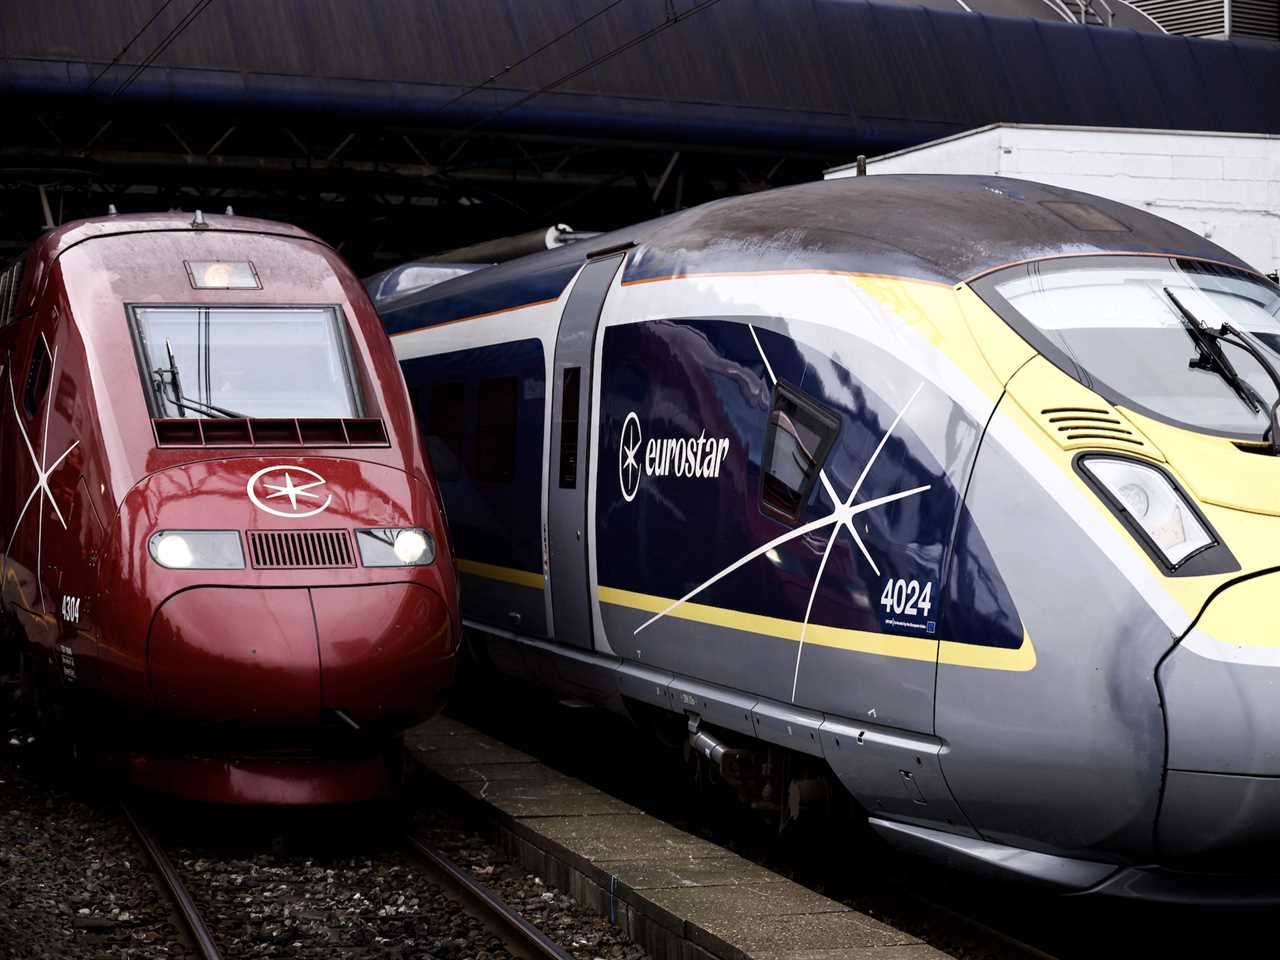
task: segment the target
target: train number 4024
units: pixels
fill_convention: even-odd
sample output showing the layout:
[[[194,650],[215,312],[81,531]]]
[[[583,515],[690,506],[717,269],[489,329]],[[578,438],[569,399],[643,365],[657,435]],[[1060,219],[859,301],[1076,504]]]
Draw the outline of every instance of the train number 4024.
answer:
[[[879,602],[887,612],[896,614],[928,616],[932,607],[932,581],[926,581],[922,587],[918,580],[891,579],[886,584]]]

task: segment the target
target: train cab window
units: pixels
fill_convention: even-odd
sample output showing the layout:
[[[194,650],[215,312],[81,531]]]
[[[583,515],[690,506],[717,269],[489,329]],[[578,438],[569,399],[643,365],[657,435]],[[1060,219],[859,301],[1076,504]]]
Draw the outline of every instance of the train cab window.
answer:
[[[334,307],[322,306],[294,307],[256,307],[140,306],[133,309],[134,331],[153,417],[236,418],[348,418],[364,416],[345,330]]]
[[[29,418],[35,416],[49,386],[52,370],[52,361],[46,345],[44,337],[38,337],[33,348],[32,357],[23,393],[23,404]]]
[[[762,463],[760,505],[764,514],[787,523],[794,523],[799,519],[838,431],[839,421],[837,416],[797,390],[780,382],[776,388],[767,428]]]
[[[516,376],[482,379],[479,384],[476,442],[476,477],[481,482],[510,483],[515,477],[518,400],[518,381]]]
[[[559,487],[563,489],[572,489],[576,487],[577,474],[581,367],[567,367],[563,372],[562,393],[561,434],[559,457]]]

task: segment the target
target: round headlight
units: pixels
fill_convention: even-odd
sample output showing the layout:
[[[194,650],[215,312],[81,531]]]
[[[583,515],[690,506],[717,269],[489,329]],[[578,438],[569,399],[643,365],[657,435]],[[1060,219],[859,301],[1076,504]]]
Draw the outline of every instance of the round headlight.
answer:
[[[1146,491],[1138,484],[1130,483],[1120,487],[1118,493],[1128,509],[1139,518],[1146,516],[1150,508],[1150,498]]]
[[[422,532],[412,529],[406,529],[399,532],[396,536],[393,547],[394,554],[402,563],[409,564],[418,563],[423,559],[429,548],[427,537]]]
[[[172,568],[186,568],[191,566],[194,558],[189,545],[183,537],[177,534],[166,534],[161,536],[155,544],[155,556],[157,561],[164,566]]]

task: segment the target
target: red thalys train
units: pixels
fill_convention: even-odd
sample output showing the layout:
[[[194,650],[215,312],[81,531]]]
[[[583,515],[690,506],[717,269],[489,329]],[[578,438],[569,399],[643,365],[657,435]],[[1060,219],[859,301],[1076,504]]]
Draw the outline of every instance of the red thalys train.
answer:
[[[23,705],[46,734],[82,746],[89,741],[137,786],[213,802],[288,804],[352,802],[382,795],[392,778],[397,733],[434,713],[453,677],[459,636],[457,582],[438,495],[422,449],[402,376],[385,334],[361,284],[332,249],[300,229],[266,221],[198,213],[109,217],[70,224],[45,235],[0,278],[0,617],[21,665]]]

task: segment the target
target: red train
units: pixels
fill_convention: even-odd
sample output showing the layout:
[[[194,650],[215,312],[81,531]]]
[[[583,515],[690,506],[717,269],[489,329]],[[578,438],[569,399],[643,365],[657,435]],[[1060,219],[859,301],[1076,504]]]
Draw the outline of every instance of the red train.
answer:
[[[454,674],[460,631],[457,582],[438,494],[421,445],[400,368],[363,287],[332,249],[300,229],[267,221],[196,213],[109,217],[72,223],[45,235],[0,277],[0,621],[20,655],[23,703],[46,733],[77,744],[93,743],[138,786],[214,802],[287,804],[351,802],[376,797],[389,787],[396,734],[436,711]]]

